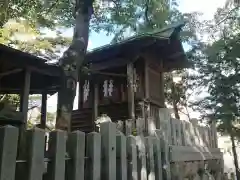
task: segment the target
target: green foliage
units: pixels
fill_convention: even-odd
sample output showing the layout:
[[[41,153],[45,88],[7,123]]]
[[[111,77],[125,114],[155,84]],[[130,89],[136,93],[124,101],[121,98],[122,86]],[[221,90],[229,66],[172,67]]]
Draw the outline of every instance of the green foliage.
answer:
[[[53,37],[46,36],[46,34],[43,34],[36,26],[32,25],[26,20],[21,20],[17,19],[15,20],[10,20],[1,28],[0,29],[0,43],[3,44],[19,49],[23,51],[27,52],[43,57],[47,59],[57,59],[59,58],[57,54],[58,53],[60,53],[61,48],[62,48],[69,45],[71,41],[71,39],[64,37],[63,37],[61,33],[58,33]]]
[[[5,0],[5,4],[4,1],[0,8],[1,13],[0,18],[1,26],[8,22],[9,19],[23,18],[25,19],[32,24],[36,24],[40,27],[47,27],[51,28],[56,26],[57,25],[69,25],[72,19],[72,6],[69,0],[58,0],[54,1],[48,0],[27,0],[23,1],[9,0]]]
[[[208,90],[209,96],[199,102],[197,105],[201,105],[201,107],[205,112],[205,116],[210,120],[217,120],[219,123],[219,132],[226,132],[232,131],[233,124],[239,121],[240,115],[239,111],[240,109],[240,105],[239,101],[240,95],[240,54],[239,50],[240,46],[240,39],[239,26],[234,20],[224,22],[224,26],[220,28],[219,37],[217,40],[213,39],[213,43],[205,46],[202,52],[205,56],[200,57],[199,66],[199,75],[201,82]],[[221,12],[219,9],[217,13]],[[218,18],[216,21],[218,22]]]
[[[110,34],[114,34],[113,42],[119,41],[132,34],[141,33],[147,32],[163,28],[168,22],[170,18],[171,14],[175,10],[176,2],[167,0],[150,0],[152,1],[146,0],[147,1],[139,0],[124,0],[120,1],[111,2],[108,6],[102,6],[99,1],[95,1],[95,16],[93,16],[92,22],[91,26],[92,30],[98,31],[103,30]]]
[[[5,95],[0,94],[0,102],[4,102],[3,101],[10,103],[16,107],[19,107],[20,103],[19,105],[20,99],[19,95],[15,94],[7,95],[9,94],[3,94]]]

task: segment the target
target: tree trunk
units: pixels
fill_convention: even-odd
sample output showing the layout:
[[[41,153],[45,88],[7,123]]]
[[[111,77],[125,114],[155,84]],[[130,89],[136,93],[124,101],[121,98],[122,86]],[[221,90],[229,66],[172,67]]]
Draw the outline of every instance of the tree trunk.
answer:
[[[74,32],[72,43],[68,49],[64,52],[63,57],[59,60],[59,64],[63,71],[61,79],[61,85],[60,89],[58,93],[58,105],[57,110],[56,129],[58,129],[70,131],[71,116],[72,112],[74,99],[76,94],[76,87],[78,79],[78,74],[83,64],[84,59],[88,43],[89,29],[89,24],[92,13],[93,12],[92,7],[93,0],[76,0],[75,10],[74,15],[75,13],[75,23],[76,21]]]
[[[234,162],[235,167],[236,171],[236,174],[237,180],[240,180],[240,172],[238,162],[238,158],[236,150],[236,147],[234,139],[234,135],[231,133],[230,132],[230,137],[232,145],[232,149]]]

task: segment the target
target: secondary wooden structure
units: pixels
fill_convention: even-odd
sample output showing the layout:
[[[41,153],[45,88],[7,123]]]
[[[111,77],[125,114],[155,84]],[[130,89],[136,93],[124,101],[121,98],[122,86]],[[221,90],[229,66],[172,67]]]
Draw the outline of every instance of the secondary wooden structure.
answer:
[[[9,119],[6,117],[1,117],[0,124],[10,124],[14,125],[17,124],[21,124],[26,125],[27,121],[28,106],[29,94],[42,94],[41,126],[45,128],[46,120],[46,108],[47,94],[52,94],[56,92],[58,87],[60,74],[61,74],[60,69],[57,67],[52,65],[46,64],[46,60],[35,56],[9,47],[4,45],[0,44],[0,94],[20,94],[20,110],[19,114],[23,117],[19,119]]]
[[[89,132],[95,130],[95,125],[94,121],[102,114],[106,114],[115,122],[119,120],[123,121],[130,120],[135,124],[137,123],[136,119],[140,118],[144,118],[156,115],[154,112],[161,108],[165,107],[164,92],[164,84],[163,80],[164,72],[167,72],[188,67],[190,65],[187,59],[183,49],[179,34],[184,24],[180,23],[168,27],[157,32],[144,34],[133,37],[112,45],[103,46],[88,53],[86,57],[86,61],[89,67],[90,75],[86,75],[86,73],[81,73],[79,79],[79,103],[78,110],[73,110],[71,128],[73,130],[80,130],[85,132]],[[146,121],[145,124],[147,130],[150,123]]]

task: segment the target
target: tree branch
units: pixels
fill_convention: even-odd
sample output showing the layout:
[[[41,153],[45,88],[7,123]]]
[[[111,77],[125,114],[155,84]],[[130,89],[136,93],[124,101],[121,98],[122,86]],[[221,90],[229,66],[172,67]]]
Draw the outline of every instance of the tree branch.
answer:
[[[224,18],[220,21],[217,23],[216,24],[217,27],[219,25],[228,19],[230,18],[230,14],[239,8],[240,6],[237,6],[235,7],[228,12],[225,18]]]
[[[145,12],[144,13],[146,21],[149,26],[151,25],[151,21],[149,19],[148,14],[149,8],[149,4],[150,0],[146,0],[145,7]]]

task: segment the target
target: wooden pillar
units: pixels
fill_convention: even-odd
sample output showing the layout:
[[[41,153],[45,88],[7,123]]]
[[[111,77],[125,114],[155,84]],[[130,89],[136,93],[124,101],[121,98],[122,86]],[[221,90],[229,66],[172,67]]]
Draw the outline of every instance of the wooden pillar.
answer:
[[[91,78],[90,81],[90,96],[92,111],[92,125],[94,132],[95,130],[95,120],[97,119],[98,115],[98,104],[99,98],[98,89],[98,85],[97,81],[92,80],[96,78]]]
[[[160,69],[161,67],[160,76],[160,92],[161,102],[160,102],[162,107],[165,107],[165,103],[164,88],[164,74],[163,69],[164,69],[163,65],[163,61],[161,59],[160,64],[161,62]]]
[[[214,148],[218,148],[218,141],[217,134],[216,125],[216,121],[214,121],[216,120],[212,121],[211,125],[212,137],[212,147]]]
[[[93,104],[94,102],[93,107],[94,112],[93,110],[93,116],[94,130],[95,132],[95,120],[97,119],[98,115],[98,107],[99,101],[98,103],[99,99],[99,92],[98,83],[96,82],[93,87],[94,87],[94,88],[93,92],[94,90],[93,97]]]
[[[129,63],[127,66],[127,77],[128,93],[128,103],[129,113],[129,117],[133,122],[135,119],[135,111],[134,98],[135,100],[134,95],[134,83],[133,70],[134,66],[133,68],[133,63]]]
[[[145,99],[149,100],[148,99],[150,98],[149,85],[149,74],[148,65],[148,61],[145,60],[145,66],[144,73],[145,77],[144,80],[145,84],[144,82],[145,86]]]
[[[79,72],[78,83],[78,109],[81,109],[82,107],[82,103],[83,97],[82,99],[83,95],[83,79],[79,76],[81,75]]]
[[[160,72],[160,92],[161,102],[160,103],[163,109],[165,107],[165,103],[164,90],[164,73],[162,72]]]
[[[20,112],[22,112],[23,118],[22,122],[23,122],[22,126],[20,127],[18,143],[19,144],[18,149],[18,158],[20,159],[26,156],[26,133],[28,114],[28,106],[30,87],[30,83],[31,73],[28,68],[23,71],[24,75],[23,78],[23,82],[22,91],[20,95]],[[16,170],[16,179],[23,179],[21,174],[23,173],[24,169],[24,165],[20,165],[17,165]],[[19,173],[19,177],[18,175]]]
[[[41,128],[44,129],[46,128],[47,112],[47,93],[44,91],[42,94],[41,110],[41,120],[40,125],[41,123]]]
[[[23,83],[22,91],[20,95],[20,112],[22,112],[23,116],[23,122],[24,124],[23,125],[25,129],[27,126],[28,110],[29,93],[30,91],[30,83],[31,73],[27,68],[24,72],[24,76]]]

